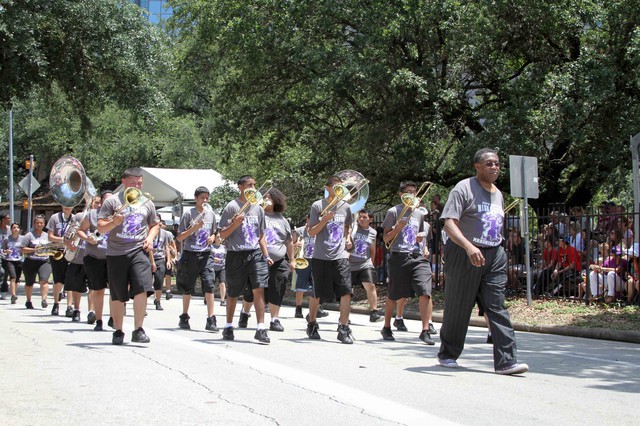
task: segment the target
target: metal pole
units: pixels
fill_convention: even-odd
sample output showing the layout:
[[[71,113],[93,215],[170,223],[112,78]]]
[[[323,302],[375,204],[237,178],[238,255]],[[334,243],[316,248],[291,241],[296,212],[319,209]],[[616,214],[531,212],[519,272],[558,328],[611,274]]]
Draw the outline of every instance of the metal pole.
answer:
[[[14,198],[13,159],[13,143],[12,120],[12,106],[13,105],[9,104],[9,139],[8,144],[9,150],[8,154],[9,168],[9,205],[10,223],[14,223]]]
[[[522,157],[521,169],[522,177],[523,201],[524,227],[525,255],[526,280],[527,290],[527,303],[529,307],[532,303],[531,286],[532,277],[531,276],[530,253],[529,236],[528,211],[528,204],[526,188],[525,173],[525,157]]]
[[[27,225],[28,229],[31,229],[32,219],[31,221],[32,211],[32,191],[33,169],[34,162],[33,155],[30,155],[30,163],[28,179],[28,212]]]

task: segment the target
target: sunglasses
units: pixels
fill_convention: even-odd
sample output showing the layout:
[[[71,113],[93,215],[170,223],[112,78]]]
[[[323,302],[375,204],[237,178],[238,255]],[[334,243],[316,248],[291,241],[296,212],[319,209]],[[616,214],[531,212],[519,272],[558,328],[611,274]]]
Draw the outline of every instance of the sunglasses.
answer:
[[[489,161],[484,163],[487,167],[495,167],[500,168],[501,166],[500,162],[495,162]]]

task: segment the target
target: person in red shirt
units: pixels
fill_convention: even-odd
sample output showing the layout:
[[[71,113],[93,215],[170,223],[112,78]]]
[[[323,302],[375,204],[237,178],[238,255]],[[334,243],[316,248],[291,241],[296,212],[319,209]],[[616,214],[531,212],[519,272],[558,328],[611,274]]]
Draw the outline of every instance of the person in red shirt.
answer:
[[[541,294],[545,292],[551,276],[556,267],[558,259],[558,251],[553,244],[554,238],[550,234],[544,238],[544,247],[542,259],[542,263],[539,264],[535,272],[535,283],[532,292],[535,294]]]
[[[552,294],[557,294],[564,285],[574,280],[579,276],[581,269],[580,254],[575,248],[570,245],[570,237],[568,236],[559,240],[558,261],[556,267],[551,276],[551,279],[555,286]]]

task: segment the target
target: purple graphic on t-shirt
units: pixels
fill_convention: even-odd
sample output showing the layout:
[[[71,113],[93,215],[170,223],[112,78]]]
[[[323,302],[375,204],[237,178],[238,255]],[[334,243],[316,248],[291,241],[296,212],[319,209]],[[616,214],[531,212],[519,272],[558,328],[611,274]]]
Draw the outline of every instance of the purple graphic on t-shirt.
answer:
[[[268,247],[269,246],[275,245],[277,240],[277,234],[275,229],[271,228],[266,228],[265,231],[265,236]]]
[[[12,259],[19,259],[20,255],[20,248],[18,247],[13,247],[10,249],[11,251],[10,255],[9,253],[9,258]]]
[[[123,228],[124,234],[128,234],[129,236],[133,236],[139,233],[141,229],[142,225],[141,225],[144,218],[143,214],[132,213],[126,217],[123,224]]]
[[[310,258],[313,256],[314,248],[314,242],[309,242],[311,243],[307,243],[304,247],[304,257],[306,258]]]
[[[366,253],[368,246],[367,242],[364,240],[359,239],[355,241],[354,254],[359,257],[366,257]]]
[[[403,245],[406,246],[412,246],[416,244],[417,236],[416,228],[415,227],[410,225],[406,225],[402,230]]]
[[[326,225],[329,232],[329,238],[327,243],[334,243],[330,245],[335,245],[339,243],[343,235],[344,231],[344,227],[341,223],[335,222],[330,222]]]
[[[491,241],[501,242],[501,232],[503,220],[502,215],[492,212],[486,212],[482,215],[483,229],[482,234],[482,238]]]
[[[253,246],[258,243],[257,228],[257,224],[248,224],[245,222],[243,222],[242,227],[243,234],[245,242],[247,246]]]
[[[196,239],[196,245],[202,247],[207,245],[206,241],[209,236],[209,231],[205,229],[199,229],[196,236],[195,241]]]
[[[219,266],[224,266],[225,264],[225,253],[223,252],[214,252],[213,255],[213,261],[214,265]]]

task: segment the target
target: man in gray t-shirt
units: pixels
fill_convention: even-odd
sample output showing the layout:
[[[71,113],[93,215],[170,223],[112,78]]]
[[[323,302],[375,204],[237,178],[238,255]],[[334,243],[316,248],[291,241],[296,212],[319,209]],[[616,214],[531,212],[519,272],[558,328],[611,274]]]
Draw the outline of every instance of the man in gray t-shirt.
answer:
[[[245,286],[250,286],[254,297],[254,303],[258,325],[254,338],[260,342],[267,344],[270,340],[264,322],[265,303],[264,290],[268,285],[268,268],[274,261],[269,258],[265,235],[265,212],[258,203],[260,196],[255,188],[255,179],[251,176],[241,176],[237,183],[241,196],[227,204],[222,213],[220,221],[220,235],[224,240],[227,248],[226,267],[227,290],[226,323],[222,334],[223,340],[234,340],[234,335],[232,322],[238,297],[243,293]]]
[[[120,345],[124,343],[124,334],[122,330],[124,314],[124,304],[133,294],[134,316],[134,329],[131,342],[148,343],[150,340],[142,327],[146,310],[146,298],[153,293],[153,283],[150,260],[145,251],[152,249],[154,240],[159,230],[157,215],[153,202],[142,194],[141,190],[143,183],[142,168],[131,168],[124,171],[122,177],[123,191],[115,194],[104,200],[98,215],[98,231],[102,234],[110,233],[107,244],[107,265],[111,302],[111,313],[115,330],[111,344]]]
[[[320,299],[331,299],[340,298],[340,314],[338,330],[338,339],[344,344],[353,344],[352,333],[348,324],[352,290],[350,268],[346,246],[351,244],[351,232],[352,216],[349,204],[335,194],[334,186],[341,185],[342,181],[339,176],[329,176],[325,184],[328,197],[314,202],[310,209],[308,234],[315,239],[313,256],[311,260],[313,279],[314,297],[309,299],[309,322],[307,328],[307,334],[310,339],[320,339],[316,320]]]
[[[438,356],[439,363],[444,367],[454,368],[458,367],[456,360],[462,353],[471,312],[475,301],[478,296],[488,317],[494,348],[494,367],[497,374],[521,374],[528,371],[528,365],[517,363],[515,335],[508,312],[503,305],[507,280],[506,269],[507,258],[501,243],[504,214],[502,194],[494,184],[500,174],[500,163],[497,153],[493,150],[485,148],[478,151],[474,157],[475,177],[468,178],[458,183],[450,194],[441,216],[445,221],[445,230],[449,238],[445,246],[444,255],[446,260],[445,277],[446,281],[443,325],[440,332],[441,344]]]
[[[366,209],[361,209],[357,215],[357,224],[351,234],[352,245],[350,248],[350,254],[349,258],[351,269],[351,278],[352,284],[361,283],[367,294],[367,298],[370,308],[369,317],[371,322],[375,322],[380,319],[380,315],[377,310],[378,297],[375,285],[376,281],[376,272],[373,263],[376,251],[377,231],[369,226],[373,218],[370,212]]]

